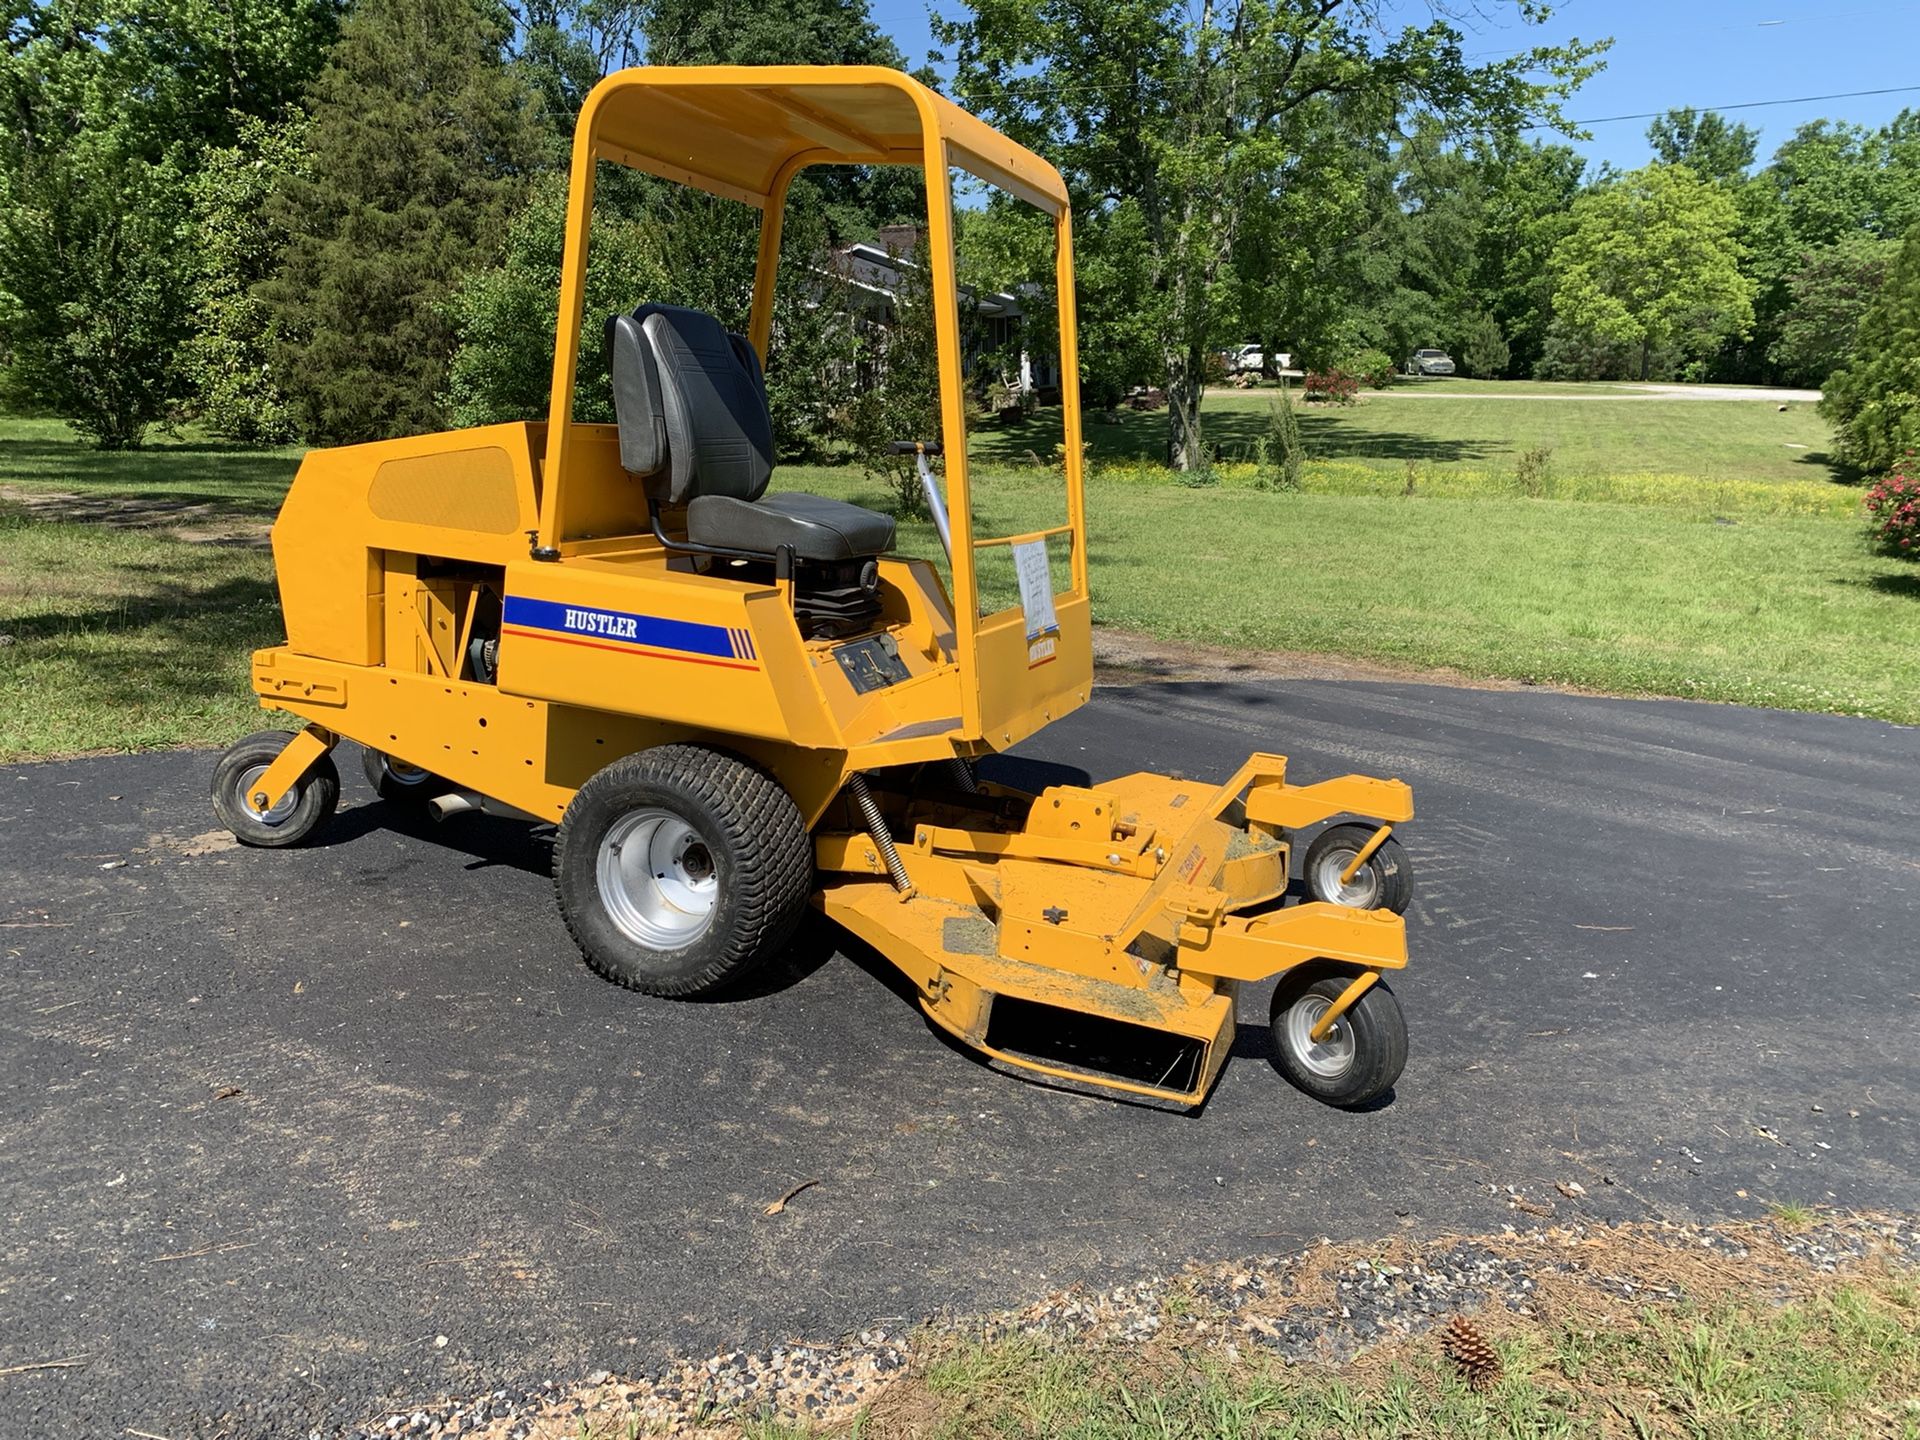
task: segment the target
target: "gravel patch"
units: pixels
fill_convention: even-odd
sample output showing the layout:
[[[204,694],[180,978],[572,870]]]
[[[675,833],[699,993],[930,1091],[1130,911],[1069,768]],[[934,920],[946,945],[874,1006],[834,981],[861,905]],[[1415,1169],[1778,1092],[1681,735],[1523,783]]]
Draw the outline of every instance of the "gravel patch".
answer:
[[[380,1414],[345,1432],[349,1440],[460,1436],[497,1440],[555,1440],[577,1436],[590,1418],[688,1436],[727,1430],[737,1421],[762,1417],[827,1423],[846,1421],[918,1361],[957,1339],[1033,1334],[1122,1346],[1158,1341],[1218,1347],[1229,1359],[1259,1352],[1294,1364],[1345,1365],[1383,1344],[1421,1334],[1455,1314],[1492,1312],[1534,1318],[1574,1299],[1640,1306],[1696,1300],[1761,1285],[1784,1300],[1808,1280],[1876,1262],[1920,1267],[1920,1217],[1824,1214],[1801,1229],[1766,1222],[1715,1226],[1570,1224],[1419,1242],[1396,1239],[1373,1247],[1323,1243],[1298,1252],[1188,1268],[1108,1288],[1060,1290],[1026,1307],[983,1317],[930,1316],[912,1328],[889,1322],[828,1343],[794,1343],[759,1352],[730,1351],[626,1376],[609,1371]]]

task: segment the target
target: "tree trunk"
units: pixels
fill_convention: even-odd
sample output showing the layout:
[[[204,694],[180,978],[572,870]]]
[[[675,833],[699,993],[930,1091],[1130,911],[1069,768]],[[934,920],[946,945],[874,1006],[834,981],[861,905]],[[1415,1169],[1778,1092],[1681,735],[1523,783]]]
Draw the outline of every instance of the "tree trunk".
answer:
[[[1643,338],[1640,355],[1639,380],[1644,383],[1649,379],[1650,354],[1650,343],[1647,339]]]
[[[1204,388],[1204,352],[1197,347],[1190,347],[1184,355],[1170,356],[1167,390],[1168,414],[1167,464],[1176,471],[1184,472],[1201,468],[1206,460],[1201,430],[1200,404]]]

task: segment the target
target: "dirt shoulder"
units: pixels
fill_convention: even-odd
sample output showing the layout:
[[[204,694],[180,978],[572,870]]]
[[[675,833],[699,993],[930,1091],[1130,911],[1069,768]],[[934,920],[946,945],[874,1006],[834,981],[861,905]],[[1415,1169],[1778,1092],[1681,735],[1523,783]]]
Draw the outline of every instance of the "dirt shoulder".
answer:
[[[1395,666],[1386,663],[1301,652],[1251,650],[1158,640],[1146,634],[1096,625],[1093,634],[1095,672],[1098,683],[1118,685],[1154,682],[1236,681],[1264,679],[1417,682],[1491,691],[1551,689],[1564,693],[1587,693],[1511,680],[1476,676],[1448,667]]]

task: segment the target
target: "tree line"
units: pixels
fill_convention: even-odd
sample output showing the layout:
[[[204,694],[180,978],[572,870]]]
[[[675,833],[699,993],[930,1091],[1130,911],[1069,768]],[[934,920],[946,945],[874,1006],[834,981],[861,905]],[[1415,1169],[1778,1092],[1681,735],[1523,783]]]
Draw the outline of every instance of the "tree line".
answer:
[[[935,26],[959,101],[1058,163],[1074,192],[1084,398],[1107,407],[1141,384],[1166,392],[1168,462],[1183,469],[1206,461],[1199,397],[1225,345],[1251,339],[1317,367],[1375,368],[1435,344],[1477,376],[1685,378],[1818,383],[1856,363],[1856,339],[1920,213],[1920,115],[1874,129],[1817,121],[1757,164],[1755,131],[1711,113],[1670,111],[1649,130],[1655,162],[1635,171],[1589,170],[1569,144],[1562,104],[1602,61],[1607,42],[1568,42],[1477,62],[1444,5],[1412,24],[1379,0],[975,0]],[[584,94],[602,74],[629,63],[906,63],[856,0],[265,0],[25,0],[12,11],[0,70],[0,401],[65,415],[103,447],[137,445],[151,426],[189,419],[240,443],[340,443],[546,413],[570,131]],[[875,335],[848,322],[830,254],[924,208],[916,176],[880,169],[807,174],[791,200],[769,382],[783,452],[829,454],[932,419],[931,405],[904,392],[927,377],[901,344],[876,372]],[[749,211],[633,174],[603,184],[587,281],[591,314],[669,299],[743,322],[753,254]],[[959,218],[961,264],[973,282],[1030,296],[1028,344],[1048,344],[1046,230],[1009,203],[971,200]],[[601,419],[610,409],[597,335],[588,327],[575,413]],[[1507,0],[1520,23],[1544,23],[1546,6]],[[898,334],[913,335],[915,294],[900,295]],[[822,376],[869,376],[840,395]]]

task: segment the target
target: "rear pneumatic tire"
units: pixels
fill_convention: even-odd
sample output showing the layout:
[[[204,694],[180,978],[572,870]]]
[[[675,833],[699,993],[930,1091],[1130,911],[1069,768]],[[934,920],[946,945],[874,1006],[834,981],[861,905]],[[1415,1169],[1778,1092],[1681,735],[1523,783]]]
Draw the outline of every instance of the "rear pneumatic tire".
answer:
[[[1389,835],[1347,883],[1341,883],[1340,876],[1371,838],[1378,826],[1350,823],[1330,827],[1319,834],[1308,847],[1302,871],[1311,899],[1359,909],[1385,909],[1403,915],[1412,899],[1412,873],[1409,858],[1397,839]]]
[[[368,782],[383,801],[395,805],[422,805],[449,790],[449,783],[432,772],[409,765],[364,744],[361,748],[364,773]]]
[[[1385,981],[1378,981],[1338,1019],[1325,1040],[1315,1045],[1309,1032],[1353,980],[1353,973],[1328,974],[1323,968],[1316,979],[1311,973],[1289,980],[1284,974],[1274,994],[1270,1020],[1273,1064],[1290,1083],[1324,1103],[1341,1108],[1361,1107],[1391,1089],[1403,1070],[1407,1052],[1407,1034],[1401,1008]]]
[[[331,755],[323,754],[278,804],[263,812],[253,807],[250,797],[253,787],[294,736],[288,731],[269,731],[252,734],[229,749],[216,764],[211,785],[212,805],[217,818],[245,845],[263,848],[283,848],[301,844],[333,814],[338,802],[339,777]]]
[[[567,808],[555,843],[554,878],[560,911],[591,968],[616,983],[657,996],[683,998],[707,994],[735,982],[783,950],[805,911],[813,883],[812,844],[799,809],[775,779],[737,756],[700,746],[676,743],[618,759],[586,781]]]

